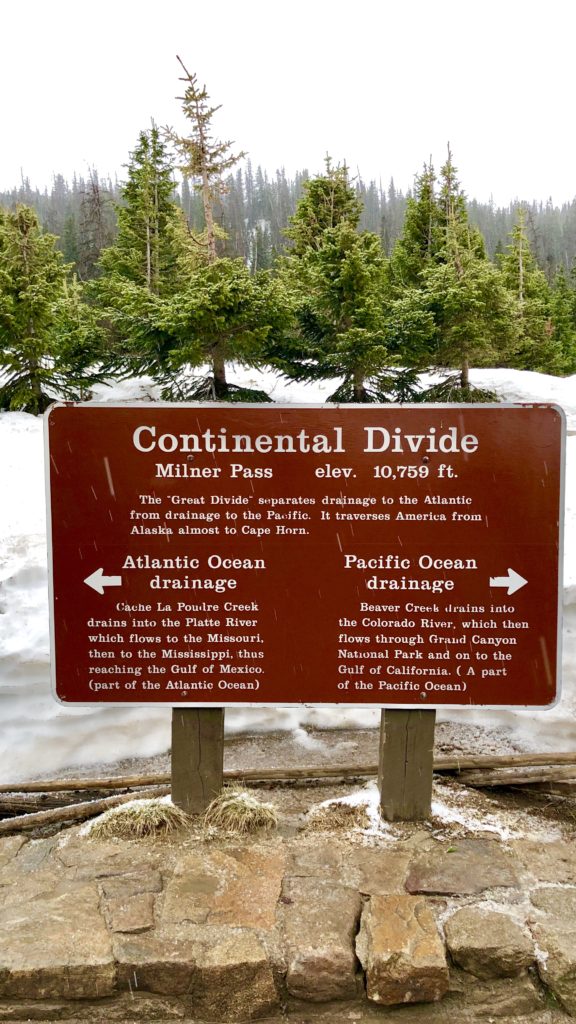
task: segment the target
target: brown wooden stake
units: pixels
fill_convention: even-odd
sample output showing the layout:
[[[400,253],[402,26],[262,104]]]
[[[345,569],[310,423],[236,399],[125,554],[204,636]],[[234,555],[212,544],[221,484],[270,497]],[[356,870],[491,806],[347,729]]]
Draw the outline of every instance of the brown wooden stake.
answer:
[[[172,802],[188,814],[201,814],[220,791],[223,783],[224,735],[224,708],[173,708],[172,721],[171,782]]]
[[[436,714],[434,710],[394,710],[382,710],[380,735],[379,778],[381,812],[386,820],[422,820],[430,817],[432,786],[434,734]]]

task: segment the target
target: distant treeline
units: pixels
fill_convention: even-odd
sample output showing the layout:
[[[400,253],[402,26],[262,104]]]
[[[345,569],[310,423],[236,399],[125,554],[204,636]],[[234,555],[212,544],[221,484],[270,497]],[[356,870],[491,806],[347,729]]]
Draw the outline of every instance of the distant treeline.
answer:
[[[115,242],[118,230],[116,208],[124,202],[121,181],[102,178],[93,168],[86,177],[74,175],[71,183],[57,173],[50,189],[39,190],[25,177],[20,185],[0,194],[0,206],[11,210],[22,204],[34,209],[44,230],[57,236],[66,262],[72,264],[81,280],[94,278],[100,251]],[[286,231],[310,174],[304,170],[291,179],[281,169],[272,176],[247,161],[244,168],[225,178],[225,191],[218,197],[215,209],[216,222],[220,226],[219,255],[241,257],[252,270],[269,269],[277,256],[285,253],[288,246]],[[524,224],[531,251],[550,283],[560,267],[568,273],[576,261],[576,199],[559,207],[547,202],[512,201],[506,208],[467,199],[468,220],[482,233],[488,255],[492,258],[505,251],[520,208],[524,211]],[[350,183],[363,204],[359,229],[372,232],[380,237],[385,254],[390,255],[403,230],[407,200],[413,193],[402,194],[391,179],[387,187],[373,181],[367,184],[358,177]],[[205,228],[202,195],[185,178],[174,185],[174,200],[182,209],[192,230],[199,233]]]

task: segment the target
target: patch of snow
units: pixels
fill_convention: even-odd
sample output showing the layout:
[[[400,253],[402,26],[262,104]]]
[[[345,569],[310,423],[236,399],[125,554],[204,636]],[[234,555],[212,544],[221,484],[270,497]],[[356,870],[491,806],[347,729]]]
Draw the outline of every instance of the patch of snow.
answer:
[[[533,940],[534,944],[534,952],[536,961],[546,970],[547,962],[549,958],[549,953],[541,948],[535,940]]]
[[[477,833],[494,833],[504,842],[516,839],[536,839],[540,842],[550,843],[562,838],[562,830],[544,819],[540,820],[534,816],[529,816],[521,809],[500,810],[494,813],[488,809],[489,803],[487,798],[476,792],[472,801],[470,790],[463,788],[455,789],[435,780],[433,789],[432,816],[446,826],[461,826],[466,832]]]
[[[368,828],[358,830],[364,835],[379,835],[390,830],[392,826],[382,818],[380,812],[380,796],[377,783],[372,781],[367,783],[360,789],[340,798],[327,799],[316,807],[329,807],[342,804],[354,807],[364,807],[366,811],[370,824]]]
[[[268,802],[264,802],[253,793],[247,790],[235,790],[231,791],[223,790],[221,797],[222,803],[242,804],[247,808],[251,810],[260,810],[263,808],[275,810],[274,805]]]
[[[506,841],[519,836],[520,833],[513,831],[500,820],[498,815],[483,813],[479,815],[473,809],[467,808],[461,810],[447,803],[440,799],[432,800],[432,815],[444,824],[458,824],[464,826],[467,831],[476,832],[494,832],[501,840]]]
[[[530,941],[534,942],[528,923],[535,912],[528,893],[512,893],[501,890],[497,899],[485,893],[448,899],[445,907],[439,903],[435,909],[436,921],[444,936],[445,925],[454,914],[465,907],[471,907],[481,913],[496,913],[505,915],[514,921],[530,939]]]
[[[300,726],[299,726],[294,729],[293,734],[295,742],[305,749],[310,750],[324,751],[328,749],[328,745],[324,740],[313,735]]]

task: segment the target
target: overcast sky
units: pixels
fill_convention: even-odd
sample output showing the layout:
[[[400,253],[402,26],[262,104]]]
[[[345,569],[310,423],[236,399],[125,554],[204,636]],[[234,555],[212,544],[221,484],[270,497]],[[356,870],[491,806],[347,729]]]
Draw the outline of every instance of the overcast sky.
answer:
[[[217,134],[249,152],[250,159],[272,173],[279,167],[320,171],[326,151],[366,179],[394,180],[404,192],[430,155],[439,168],[450,142],[463,187],[469,196],[503,205],[514,198],[566,201],[576,196],[574,49],[576,6],[572,0],[412,0],[408,3],[360,0],[345,5],[335,0],[243,0],[154,0],[101,0],[91,5],[72,0],[30,0],[23,6],[1,4],[2,58],[0,62],[1,113],[0,188],[15,186],[23,172],[35,186],[49,184],[54,172],[85,174],[89,166],[120,176],[140,130],[155,122],[180,126],[177,52],[207,86],[213,103],[224,105],[216,117]]]

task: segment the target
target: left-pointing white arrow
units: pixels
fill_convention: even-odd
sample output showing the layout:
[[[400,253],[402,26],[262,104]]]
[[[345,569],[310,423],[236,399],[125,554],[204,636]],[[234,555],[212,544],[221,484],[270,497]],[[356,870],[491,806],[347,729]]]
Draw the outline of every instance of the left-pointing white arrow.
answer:
[[[103,572],[103,568],[99,568],[83,581],[89,586],[100,594],[104,595],[104,588],[108,586],[122,586],[122,580],[121,576],[106,576]]]

